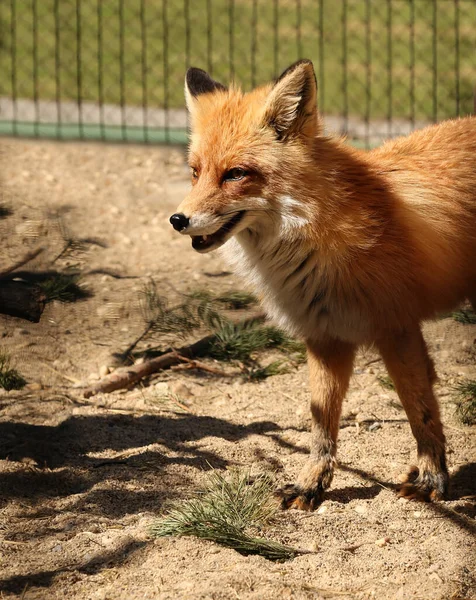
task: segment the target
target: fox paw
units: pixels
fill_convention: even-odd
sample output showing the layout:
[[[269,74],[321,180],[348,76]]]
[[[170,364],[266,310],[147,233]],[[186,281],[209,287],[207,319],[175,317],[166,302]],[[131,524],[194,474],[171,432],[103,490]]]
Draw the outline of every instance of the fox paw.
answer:
[[[433,501],[442,500],[446,497],[448,490],[448,474],[444,472],[439,472],[435,473],[428,471],[420,472],[419,468],[414,466],[410,470],[405,479],[397,488],[398,495],[409,500],[415,500],[427,502]]]
[[[324,491],[320,486],[309,489],[305,489],[298,485],[294,484],[288,484],[277,490],[275,494],[280,501],[280,505],[282,509],[295,509],[307,511],[314,511],[321,503],[323,499]]]

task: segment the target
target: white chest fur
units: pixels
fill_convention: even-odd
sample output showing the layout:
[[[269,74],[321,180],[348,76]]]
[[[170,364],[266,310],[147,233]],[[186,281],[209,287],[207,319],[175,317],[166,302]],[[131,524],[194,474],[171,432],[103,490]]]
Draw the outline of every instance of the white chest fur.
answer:
[[[349,288],[339,284],[339,275],[330,271],[320,256],[319,249],[310,244],[306,232],[311,220],[308,207],[287,196],[278,199],[278,207],[268,219],[265,226],[254,230],[246,229],[229,240],[222,248],[225,259],[232,267],[257,293],[267,312],[276,324],[295,336],[316,340],[327,335],[358,344],[368,341],[371,326],[371,315],[365,313],[352,296],[343,297],[343,288]]]
[[[326,331],[330,309],[326,306],[330,295],[326,285],[326,275],[319,266],[316,251],[309,251],[297,240],[255,237],[253,233],[246,231],[228,241],[223,248],[225,257],[237,273],[247,281],[259,296],[265,308],[274,321],[292,335],[307,338],[312,331],[316,338]]]

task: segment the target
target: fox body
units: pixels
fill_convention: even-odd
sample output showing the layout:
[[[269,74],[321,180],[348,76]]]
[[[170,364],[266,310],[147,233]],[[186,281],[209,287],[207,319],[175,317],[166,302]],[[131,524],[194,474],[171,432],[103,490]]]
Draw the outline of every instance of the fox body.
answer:
[[[341,405],[348,386],[357,347],[373,343],[381,353],[408,416],[418,447],[419,463],[400,490],[401,495],[426,499],[444,497],[448,484],[443,433],[438,406],[431,387],[436,376],[421,333],[420,323],[452,308],[468,298],[476,306],[476,118],[447,121],[388,143],[370,152],[359,151],[323,134],[316,104],[317,87],[312,63],[303,59],[286,70],[277,81],[246,94],[233,87],[227,89],[198,68],[187,71],[186,96],[192,127],[189,157],[193,188],[170,220],[177,230],[192,237],[192,246],[202,253],[222,247],[225,257],[258,292],[270,316],[292,334],[301,337],[307,344],[311,383],[312,442],[310,459],[296,484],[282,489],[282,506],[314,509],[332,480]]]

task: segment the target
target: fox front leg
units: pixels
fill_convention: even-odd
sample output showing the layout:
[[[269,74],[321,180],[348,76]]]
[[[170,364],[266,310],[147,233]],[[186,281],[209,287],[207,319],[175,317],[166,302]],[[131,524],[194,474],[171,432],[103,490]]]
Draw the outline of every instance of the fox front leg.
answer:
[[[448,475],[445,454],[445,441],[438,404],[433,392],[432,385],[436,377],[435,371],[419,326],[412,330],[401,332],[377,343],[379,349],[406,413],[414,436],[417,442],[418,458],[418,467],[412,467],[405,481],[399,488],[399,495],[409,499],[436,500],[444,498],[448,490]]]
[[[312,435],[310,458],[300,474],[296,484],[287,485],[278,492],[282,508],[297,508],[303,510],[314,510],[323,499],[324,490],[330,486],[333,476],[340,418],[342,403],[347,390],[352,371],[355,354],[355,346],[341,341],[334,340],[319,344],[307,343],[311,390]]]

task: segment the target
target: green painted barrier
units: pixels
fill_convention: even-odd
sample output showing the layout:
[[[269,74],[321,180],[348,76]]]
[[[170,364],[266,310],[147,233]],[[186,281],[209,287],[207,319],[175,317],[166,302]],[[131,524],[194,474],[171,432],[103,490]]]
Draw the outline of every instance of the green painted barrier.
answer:
[[[166,143],[177,144],[186,144],[188,140],[188,134],[186,129],[174,129],[110,126],[95,124],[58,124],[23,122],[0,121],[0,135],[7,135],[31,138],[45,138],[63,140],[91,140],[110,142],[146,143],[161,144]]]

